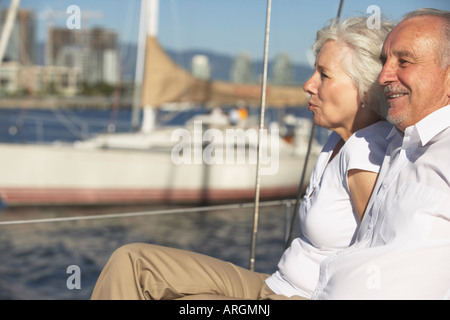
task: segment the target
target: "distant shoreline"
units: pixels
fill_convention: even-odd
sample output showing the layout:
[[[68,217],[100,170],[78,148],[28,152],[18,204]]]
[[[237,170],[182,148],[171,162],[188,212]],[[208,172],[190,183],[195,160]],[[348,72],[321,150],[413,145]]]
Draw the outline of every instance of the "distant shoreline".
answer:
[[[66,108],[89,109],[109,109],[115,106],[121,109],[125,109],[132,108],[132,103],[131,99],[121,99],[118,101],[111,97],[47,97],[43,98],[31,97],[22,97],[18,98],[14,97],[5,97],[0,99],[0,108],[10,108],[17,109],[15,108],[28,109],[57,109]]]
[[[40,109],[44,110],[61,109],[89,109],[108,110],[113,108],[122,109],[132,109],[133,107],[132,98],[123,98],[116,102],[114,98],[101,96],[91,97],[83,96],[85,97],[47,97],[43,98],[37,97],[6,97],[0,98],[0,109]],[[297,106],[300,108],[306,108],[306,106]]]

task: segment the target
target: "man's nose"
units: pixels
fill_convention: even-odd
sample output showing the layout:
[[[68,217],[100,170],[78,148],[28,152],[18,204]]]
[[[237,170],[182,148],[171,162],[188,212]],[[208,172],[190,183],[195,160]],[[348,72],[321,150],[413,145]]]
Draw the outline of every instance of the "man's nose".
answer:
[[[387,61],[384,65],[379,75],[378,79],[378,83],[381,85],[386,85],[393,82],[397,80],[397,76],[396,69],[393,64],[392,62]]]

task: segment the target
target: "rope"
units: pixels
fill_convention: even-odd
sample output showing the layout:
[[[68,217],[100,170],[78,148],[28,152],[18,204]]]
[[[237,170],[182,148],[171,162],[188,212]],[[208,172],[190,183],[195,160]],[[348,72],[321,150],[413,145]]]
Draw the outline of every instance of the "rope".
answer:
[[[285,250],[289,247],[293,239],[293,232],[296,218],[298,214],[299,207],[300,201],[304,187],[305,171],[306,171],[308,162],[310,155],[312,145],[313,137],[315,133],[316,126],[314,122],[312,124],[309,142],[304,164],[302,175],[299,187],[295,205],[290,224],[290,231],[287,238],[285,245]],[[340,0],[339,6],[336,18],[339,20],[341,16],[344,0]]]
[[[259,207],[260,187],[260,169],[261,163],[262,149],[260,145],[262,133],[264,126],[265,105],[266,99],[267,74],[268,62],[268,53],[269,41],[270,27],[271,5],[271,0],[267,0],[266,28],[265,32],[264,55],[263,73],[261,99],[261,105],[260,126],[258,144],[258,149],[257,170],[256,175],[255,198],[255,207],[254,214],[253,229],[251,243],[251,248],[250,263],[249,270],[254,271],[255,260],[256,250],[256,238],[258,230]]]

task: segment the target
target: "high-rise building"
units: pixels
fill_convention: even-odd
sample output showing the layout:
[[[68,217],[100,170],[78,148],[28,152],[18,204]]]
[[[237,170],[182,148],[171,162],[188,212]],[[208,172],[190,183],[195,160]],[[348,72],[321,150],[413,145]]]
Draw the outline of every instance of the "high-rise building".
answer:
[[[211,76],[211,68],[210,66],[208,57],[205,55],[196,55],[192,58],[191,65],[191,74],[196,78],[205,80],[209,80]]]
[[[283,86],[292,85],[294,81],[294,77],[292,65],[288,55],[284,54],[280,54],[275,57],[272,67],[270,78],[270,82],[275,85],[279,85]]]
[[[241,84],[250,83],[254,82],[253,70],[253,66],[249,55],[245,53],[241,53],[235,58],[231,72],[230,77],[232,82]]]
[[[35,63],[36,57],[36,22],[34,12],[29,10],[19,10],[13,27],[5,54],[4,60],[17,62],[24,65],[30,65]],[[4,10],[0,12],[0,35],[1,33],[8,14],[8,10]]]
[[[73,67],[77,67],[81,68],[85,81],[90,84],[103,82],[113,85],[119,83],[119,66],[117,33],[101,28],[74,30],[76,29],[56,28],[51,28],[49,32],[46,56],[46,64],[49,65]]]

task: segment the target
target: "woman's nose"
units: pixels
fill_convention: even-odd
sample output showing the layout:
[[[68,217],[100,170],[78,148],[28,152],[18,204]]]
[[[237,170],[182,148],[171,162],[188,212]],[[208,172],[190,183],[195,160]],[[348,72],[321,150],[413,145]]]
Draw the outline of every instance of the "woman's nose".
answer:
[[[316,70],[315,72],[305,83],[303,87],[303,89],[306,93],[313,94],[317,93],[317,86],[316,82],[315,77],[318,73]]]

